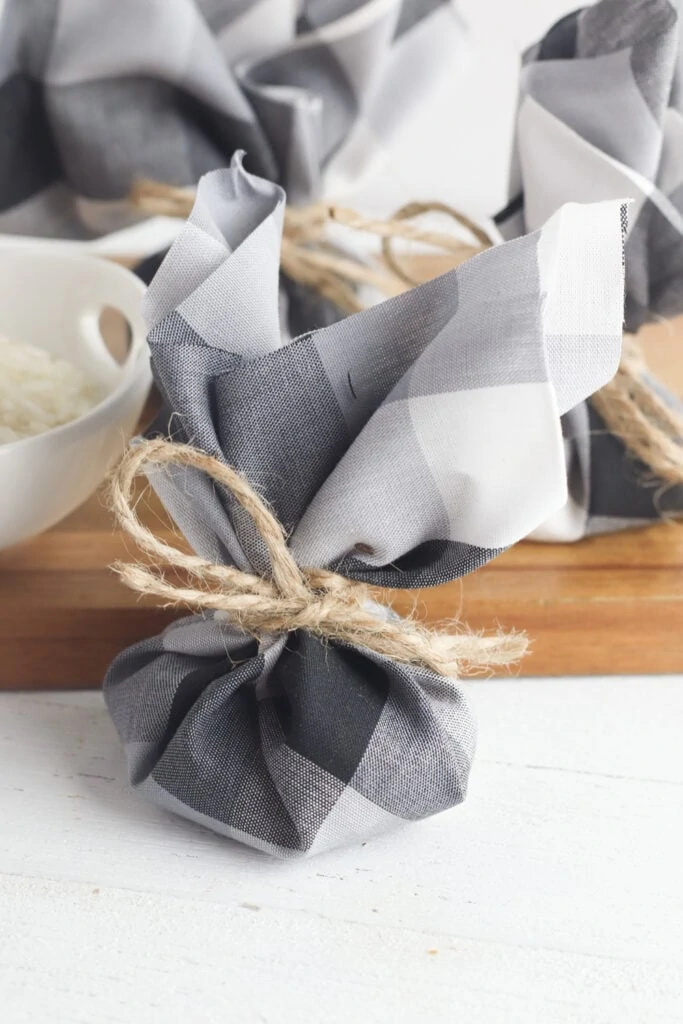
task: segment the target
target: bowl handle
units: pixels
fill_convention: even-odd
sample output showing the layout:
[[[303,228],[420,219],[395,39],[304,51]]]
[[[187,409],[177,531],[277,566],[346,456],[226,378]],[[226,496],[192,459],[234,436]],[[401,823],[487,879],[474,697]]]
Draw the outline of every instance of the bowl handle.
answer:
[[[127,269],[104,258],[90,257],[84,264],[79,284],[87,296],[87,304],[80,315],[80,331],[84,355],[102,378],[113,385],[130,369],[134,367],[141,353],[147,351],[146,336],[146,326],[141,309],[142,299],[146,290],[144,283]],[[122,363],[116,360],[106,345],[100,326],[100,317],[104,308],[112,308],[124,317],[130,328],[130,339],[128,351]]]

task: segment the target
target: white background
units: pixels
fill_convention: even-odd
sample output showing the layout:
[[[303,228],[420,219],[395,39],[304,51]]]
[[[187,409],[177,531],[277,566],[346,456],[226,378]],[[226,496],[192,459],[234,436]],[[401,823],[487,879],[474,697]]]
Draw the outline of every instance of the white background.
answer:
[[[540,37],[559,17],[581,5],[567,0],[460,0],[456,7],[463,22],[461,38],[450,66],[444,66],[439,88],[429,95],[429,108],[421,118],[407,119],[393,141],[387,157],[375,164],[362,184],[346,190],[329,181],[330,196],[341,199],[364,212],[388,215],[408,200],[438,198],[476,217],[490,217],[507,202],[507,171],[517,100],[517,82],[521,52]]]

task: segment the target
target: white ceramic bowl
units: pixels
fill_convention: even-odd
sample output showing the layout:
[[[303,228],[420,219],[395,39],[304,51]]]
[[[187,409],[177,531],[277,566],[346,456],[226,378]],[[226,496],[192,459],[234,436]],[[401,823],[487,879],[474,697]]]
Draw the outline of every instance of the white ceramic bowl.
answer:
[[[86,500],[101,482],[136,426],[151,383],[145,324],[140,309],[145,287],[135,275],[119,266],[58,243],[0,240],[0,334],[38,346],[79,366],[103,391],[105,398],[83,417],[40,435],[0,445],[0,550],[48,529]],[[99,330],[99,316],[106,306],[120,311],[130,325],[131,343],[125,362],[120,365],[109,352]]]

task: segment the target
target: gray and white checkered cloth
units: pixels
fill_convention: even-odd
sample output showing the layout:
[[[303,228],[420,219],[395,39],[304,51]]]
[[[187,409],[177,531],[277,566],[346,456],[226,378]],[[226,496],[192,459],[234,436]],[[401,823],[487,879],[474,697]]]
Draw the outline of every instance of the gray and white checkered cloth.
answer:
[[[669,0],[605,0],[564,17],[524,56],[511,187],[512,201],[496,219],[505,238],[536,229],[567,201],[590,202],[624,196],[634,197],[629,212],[630,228],[626,248],[626,330],[635,331],[647,320],[683,313],[683,57],[678,10]],[[627,455],[621,442],[611,435],[590,403],[582,403],[564,419],[571,493],[565,508],[534,535],[539,539],[574,540],[584,535],[645,524],[662,515],[683,514],[683,487],[663,487],[642,464]],[[671,406],[680,405],[659,382],[649,381]]]
[[[278,316],[278,263],[285,195],[279,187],[246,173],[237,158],[230,170],[211,173],[200,182],[194,211],[149,289],[146,306],[154,371],[175,434],[236,467],[266,497],[290,535],[290,546],[300,565],[328,567],[353,579],[390,587],[424,587],[452,580],[476,569],[553,514],[567,500],[561,416],[610,379],[619,361],[623,307],[623,204],[566,205],[539,231],[495,247],[429,284],[282,345]],[[114,662],[105,681],[106,701],[126,748],[133,783],[152,800],[235,839],[283,857],[309,854],[447,809],[463,799],[474,746],[474,727],[462,694],[454,682],[361,649],[321,641],[302,632],[256,642],[213,614],[182,619],[160,635],[123,652]],[[249,517],[196,471],[176,468],[152,474],[152,483],[188,540],[204,557],[267,573],[264,548]]]
[[[85,238],[118,230],[132,221],[124,200],[135,177],[143,175],[178,185],[195,185],[202,173],[228,165],[235,151],[246,149],[251,169],[285,186],[292,201],[310,198],[320,190],[322,175],[332,161],[345,163],[358,175],[429,92],[439,68],[453,57],[447,43],[458,25],[448,0],[237,0],[5,0],[0,6],[0,232]]]

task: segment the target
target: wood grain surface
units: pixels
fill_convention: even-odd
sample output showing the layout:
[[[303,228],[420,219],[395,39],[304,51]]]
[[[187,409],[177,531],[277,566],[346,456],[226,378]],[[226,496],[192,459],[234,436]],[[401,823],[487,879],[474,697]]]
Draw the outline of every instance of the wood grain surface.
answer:
[[[391,595],[396,609],[404,612],[413,607],[429,621],[457,618],[478,629],[524,629],[532,640],[531,651],[517,670],[528,676],[683,672],[683,527],[664,523],[654,527],[565,545],[520,544],[471,577],[435,589]],[[109,662],[123,648],[160,630],[179,613],[159,608],[125,589],[107,567],[117,559],[131,554],[98,495],[54,529],[21,546],[0,553],[0,689],[98,687]],[[649,363],[671,387],[683,394],[683,323],[683,319],[644,332]],[[161,531],[171,531],[158,503],[151,498],[145,514]]]
[[[399,612],[413,608],[429,622],[457,617],[476,628],[526,629],[532,639],[531,652],[519,667],[524,675],[683,672],[683,527],[661,524],[651,528],[589,540],[571,546],[521,543],[472,576],[436,589],[389,594]],[[0,688],[98,687],[109,662],[120,649],[161,629],[179,613],[161,609],[124,588],[107,566],[134,553],[116,530],[100,498],[96,497],[51,531],[25,544],[0,553]],[[144,516],[171,540],[171,532],[156,501],[150,498]]]

